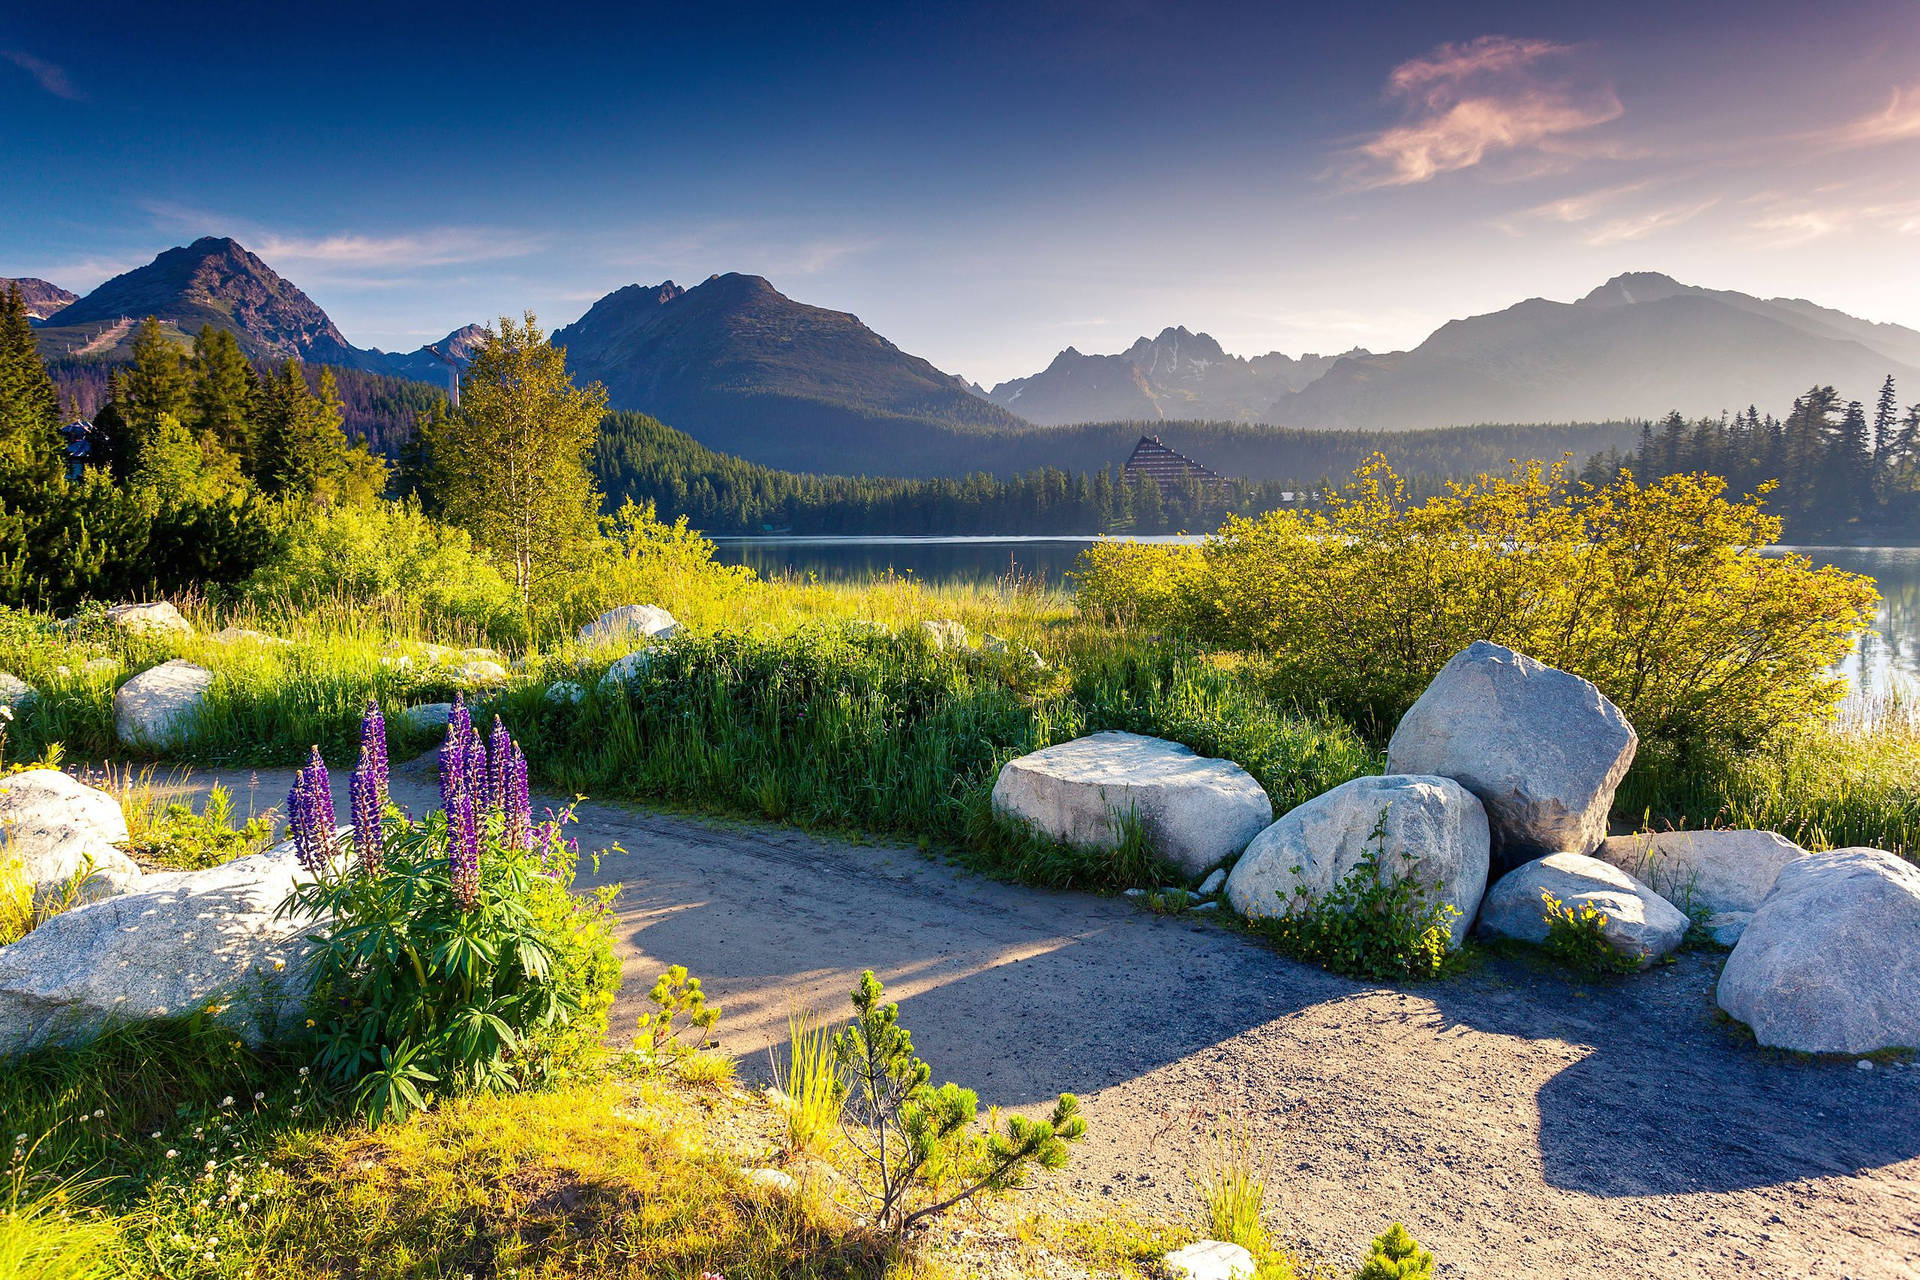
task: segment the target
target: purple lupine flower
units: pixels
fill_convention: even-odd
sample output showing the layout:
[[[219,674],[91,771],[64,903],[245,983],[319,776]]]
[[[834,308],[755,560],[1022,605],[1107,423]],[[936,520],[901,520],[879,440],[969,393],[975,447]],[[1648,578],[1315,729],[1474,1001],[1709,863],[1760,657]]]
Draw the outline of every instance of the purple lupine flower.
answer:
[[[502,719],[496,715],[488,742],[487,792],[485,798],[485,810],[505,812],[508,805],[508,792],[509,772],[514,743]]]
[[[510,847],[523,851],[532,849],[532,814],[527,762],[522,750],[509,738],[506,742],[508,757],[503,773],[503,796],[504,838]]]
[[[455,807],[448,811],[448,854],[450,873],[455,897],[464,911],[471,909],[477,901],[479,884],[479,823],[472,793],[463,790]]]
[[[303,868],[316,876],[330,864],[335,852],[334,829],[334,810],[327,768],[316,745],[307,765],[297,771],[288,799],[289,825],[297,856]]]
[[[383,812],[389,800],[389,767],[384,720],[377,702],[370,699],[362,723],[360,769],[367,771],[374,780],[377,790],[378,809]]]
[[[476,729],[469,728],[463,764],[463,793],[472,807],[477,821],[483,824],[490,809],[489,794],[489,759],[487,750]]]
[[[462,697],[457,694],[449,720],[446,738],[440,753],[440,787],[442,808],[451,818],[457,806],[467,773],[466,761],[468,737],[471,733],[471,722]]]
[[[378,874],[383,860],[383,850],[381,779],[364,764],[350,776],[349,789],[355,846],[360,866],[364,874]]]

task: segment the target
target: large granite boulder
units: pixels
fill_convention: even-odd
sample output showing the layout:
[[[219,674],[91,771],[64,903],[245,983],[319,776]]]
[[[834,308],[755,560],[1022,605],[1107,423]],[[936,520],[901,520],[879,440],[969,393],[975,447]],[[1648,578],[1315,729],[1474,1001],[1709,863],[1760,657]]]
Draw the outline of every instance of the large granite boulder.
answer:
[[[1920,869],[1891,853],[1857,846],[1789,860],[1724,966],[1715,995],[1721,1008],[1750,1027],[1761,1045],[1808,1052],[1858,1054],[1891,1047],[1920,1047]]]
[[[130,838],[121,804],[106,792],[87,785],[58,770],[42,768],[0,777],[0,863],[19,861],[34,885],[36,899],[43,902],[62,893],[90,862],[93,870],[79,888],[79,900],[84,902],[127,892],[138,886],[143,876],[137,864],[119,847]]]
[[[191,636],[194,628],[178,611],[174,605],[165,601],[147,603],[131,603],[116,605],[107,609],[106,618],[115,627],[128,634],[162,638]]]
[[[210,1005],[247,1041],[257,1043],[290,1029],[301,1016],[310,977],[304,964],[316,922],[277,916],[278,908],[304,873],[289,843],[206,870],[150,875],[137,891],[105,899],[52,917],[14,945],[0,948],[0,1055],[87,1038],[111,1022],[183,1015]]]
[[[665,640],[683,629],[667,610],[654,605],[626,605],[607,611],[594,621],[580,628],[577,639],[583,644],[596,645],[645,642]]]
[[[1689,918],[1647,885],[1617,867],[1593,857],[1563,852],[1536,859],[1498,878],[1482,904],[1480,928],[1483,933],[1542,944],[1549,937],[1548,895],[1576,913],[1589,904],[1606,916],[1601,934],[1617,953],[1636,959],[1642,968],[1679,947],[1691,923]]]
[[[1155,852],[1196,879],[1220,862],[1239,853],[1273,818],[1272,806],[1263,789],[1246,771],[1230,761],[1201,757],[1179,743],[1110,730],[1070,741],[1009,761],[1000,772],[991,796],[994,811],[1025,823],[1051,839],[1088,847],[1113,849],[1121,842],[1129,816],[1137,822]]]
[[[1317,902],[1354,872],[1368,854],[1373,854],[1384,877],[1412,879],[1426,888],[1429,901],[1451,905],[1457,912],[1451,922],[1451,945],[1457,948],[1468,934],[1486,888],[1490,853],[1489,824],[1482,804],[1458,783],[1443,777],[1390,775],[1356,778],[1289,811],[1254,839],[1226,881],[1227,901],[1247,919],[1282,915],[1301,902]]]
[[[114,696],[116,734],[123,744],[134,747],[161,750],[182,745],[191,732],[213,680],[211,671],[177,658],[138,674],[121,686]]]
[[[1169,1280],[1252,1280],[1257,1271],[1255,1260],[1247,1249],[1237,1244],[1215,1240],[1202,1240],[1169,1252],[1163,1258],[1163,1265]]]
[[[1613,794],[1634,758],[1638,736],[1623,714],[1592,683],[1495,644],[1479,640],[1453,657],[1404,716],[1390,739],[1386,769],[1389,774],[1438,775],[1455,779],[1483,801],[1492,827],[1495,869],[1503,869],[1549,852],[1591,853],[1604,841]]]
[[[1608,838],[1595,855],[1641,880],[1689,914],[1704,913],[1717,940],[1728,943],[1736,940],[1787,864],[1806,855],[1806,851],[1780,834],[1768,831],[1722,830],[1648,833]]]

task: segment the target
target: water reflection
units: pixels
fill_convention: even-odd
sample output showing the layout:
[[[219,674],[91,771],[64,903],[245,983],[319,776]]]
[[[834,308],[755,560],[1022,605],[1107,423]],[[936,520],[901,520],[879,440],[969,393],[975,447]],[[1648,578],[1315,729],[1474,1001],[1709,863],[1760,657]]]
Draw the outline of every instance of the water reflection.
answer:
[[[1012,576],[1056,587],[1071,587],[1067,577],[1084,549],[1096,540],[1084,537],[791,537],[716,539],[719,560],[750,565],[763,576],[812,575],[826,581],[861,581],[892,571],[935,585],[987,584]],[[1870,702],[1920,693],[1920,547],[1794,547],[1818,564],[1830,564],[1875,578],[1882,597],[1874,623],[1840,667],[1856,696]],[[1157,543],[1194,543],[1198,537],[1170,536],[1141,539]]]

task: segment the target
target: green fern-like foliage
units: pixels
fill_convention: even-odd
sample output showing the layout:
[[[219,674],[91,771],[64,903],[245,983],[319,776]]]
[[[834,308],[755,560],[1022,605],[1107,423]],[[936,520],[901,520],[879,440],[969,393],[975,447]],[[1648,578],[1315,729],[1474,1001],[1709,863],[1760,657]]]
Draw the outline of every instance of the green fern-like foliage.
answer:
[[[1434,1256],[1420,1246],[1403,1225],[1396,1222],[1374,1240],[1368,1254],[1356,1274],[1356,1280],[1433,1280]]]

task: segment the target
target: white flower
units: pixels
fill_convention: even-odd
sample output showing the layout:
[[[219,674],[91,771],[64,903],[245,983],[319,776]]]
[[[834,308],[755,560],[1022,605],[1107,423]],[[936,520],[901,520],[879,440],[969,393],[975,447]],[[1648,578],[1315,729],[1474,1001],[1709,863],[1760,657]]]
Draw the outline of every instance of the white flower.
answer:
[[[220,1105],[222,1108],[231,1107],[234,1103],[234,1099],[231,1095],[224,1097]]]
[[[105,1114],[104,1109],[97,1109],[92,1113],[94,1118],[104,1118]]]
[[[254,1095],[254,1100],[259,1101],[264,1100],[265,1096],[266,1096],[264,1092],[256,1092]]]
[[[215,1161],[210,1160],[205,1163],[205,1168],[209,1173],[216,1169],[217,1165]]]
[[[305,1078],[309,1073],[309,1067],[303,1066],[298,1069],[298,1075]]]
[[[178,1154],[177,1150],[170,1148],[165,1152],[165,1158],[171,1160],[177,1158]]]

